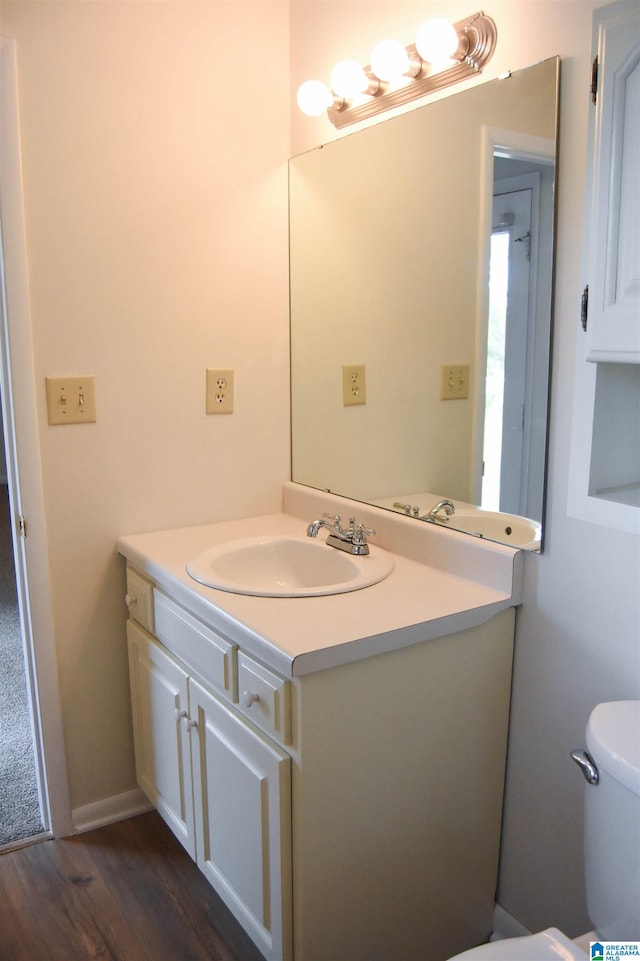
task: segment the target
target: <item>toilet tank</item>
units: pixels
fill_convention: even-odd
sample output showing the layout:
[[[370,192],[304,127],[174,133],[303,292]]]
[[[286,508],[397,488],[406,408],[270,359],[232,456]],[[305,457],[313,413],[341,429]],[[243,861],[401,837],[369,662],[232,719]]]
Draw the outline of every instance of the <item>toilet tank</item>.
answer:
[[[599,771],[599,783],[585,786],[585,868],[588,910],[591,921],[602,940],[619,941],[634,941],[640,937],[640,701],[618,701],[599,704],[591,713],[586,732],[587,748]]]

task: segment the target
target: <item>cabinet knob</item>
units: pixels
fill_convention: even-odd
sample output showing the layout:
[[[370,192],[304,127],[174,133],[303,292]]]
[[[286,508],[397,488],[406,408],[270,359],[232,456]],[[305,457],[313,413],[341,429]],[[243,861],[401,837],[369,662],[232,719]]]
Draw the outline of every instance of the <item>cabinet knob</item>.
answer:
[[[185,718],[185,727],[187,731],[190,731],[192,728],[197,727],[197,721],[192,719],[186,719],[186,716]]]
[[[127,593],[125,596],[125,602],[128,608],[129,608],[137,603],[137,598],[134,596]]]
[[[245,691],[243,693],[243,700],[244,706],[248,708],[254,703],[261,701],[258,693],[253,692]]]
[[[183,709],[180,709],[176,708],[175,711],[175,715],[176,721],[178,721],[187,716],[187,711]]]

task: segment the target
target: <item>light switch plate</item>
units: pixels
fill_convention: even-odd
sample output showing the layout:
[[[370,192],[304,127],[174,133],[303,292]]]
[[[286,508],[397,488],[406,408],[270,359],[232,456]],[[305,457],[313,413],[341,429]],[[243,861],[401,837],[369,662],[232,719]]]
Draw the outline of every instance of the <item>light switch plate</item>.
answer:
[[[93,376],[72,377],[45,377],[49,425],[56,425],[78,423],[91,423],[96,421],[95,380]]]
[[[441,400],[458,399],[466,399],[469,395],[469,378],[470,368],[468,364],[466,365],[441,365]]]

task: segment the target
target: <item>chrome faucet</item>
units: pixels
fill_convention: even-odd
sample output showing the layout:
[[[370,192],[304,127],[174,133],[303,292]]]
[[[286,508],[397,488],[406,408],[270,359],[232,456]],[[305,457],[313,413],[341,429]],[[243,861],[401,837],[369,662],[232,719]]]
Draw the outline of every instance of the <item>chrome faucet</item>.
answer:
[[[307,536],[316,538],[321,527],[325,527],[330,531],[326,541],[328,545],[349,553],[362,556],[369,554],[369,546],[367,542],[367,537],[375,535],[375,530],[366,528],[360,523],[356,524],[355,517],[349,517],[349,527],[344,529],[341,525],[341,517],[337,515],[324,514],[324,518],[332,518],[332,522],[325,519],[318,519],[309,524],[307,531]]]
[[[449,499],[443,499],[436,503],[426,514],[421,516],[419,519],[424,521],[446,523],[450,517],[455,513],[455,506]],[[445,515],[444,519],[437,517],[442,511]]]

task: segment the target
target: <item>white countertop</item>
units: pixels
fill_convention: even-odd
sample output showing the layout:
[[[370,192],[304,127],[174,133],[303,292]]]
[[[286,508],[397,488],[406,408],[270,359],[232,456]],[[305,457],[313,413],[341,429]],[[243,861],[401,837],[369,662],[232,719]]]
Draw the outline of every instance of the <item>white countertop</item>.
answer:
[[[432,530],[412,519],[347,502],[348,508],[358,507],[358,519],[379,529],[374,542],[385,549],[393,548],[394,570],[384,581],[362,590],[330,596],[285,598],[248,596],[211,589],[195,581],[186,573],[186,561],[207,548],[237,538],[271,534],[304,534],[307,524],[327,508],[346,506],[344,501],[316,491],[296,490],[297,485],[286,485],[285,506],[289,512],[186,528],[125,536],[118,541],[118,549],[132,567],[147,575],[159,588],[221,634],[287,677],[307,674],[477,626],[505,608],[519,604],[519,553],[503,546],[476,542],[472,537],[460,542],[455,532]],[[461,549],[465,558],[463,575],[451,569],[451,561]],[[433,564],[416,559],[416,540],[425,541],[424,553],[432,556]],[[441,558],[438,539],[443,536],[455,540],[453,549],[445,540]],[[398,552],[397,545],[407,534],[407,556]],[[469,578],[469,567],[477,566],[478,580]],[[487,569],[498,572],[487,584]]]

